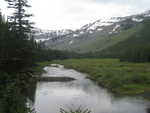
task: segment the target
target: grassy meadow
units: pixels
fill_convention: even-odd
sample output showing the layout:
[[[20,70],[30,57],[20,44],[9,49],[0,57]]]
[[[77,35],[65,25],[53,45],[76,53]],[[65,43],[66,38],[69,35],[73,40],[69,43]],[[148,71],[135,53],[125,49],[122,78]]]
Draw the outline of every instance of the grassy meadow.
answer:
[[[121,63],[119,59],[72,59],[68,60],[57,60],[50,63],[56,63],[64,65],[66,68],[70,68],[75,69],[81,72],[87,73],[89,78],[96,82],[97,84],[106,88],[115,94],[122,96],[141,96],[145,98],[150,100],[150,63],[136,63],[122,62]]]

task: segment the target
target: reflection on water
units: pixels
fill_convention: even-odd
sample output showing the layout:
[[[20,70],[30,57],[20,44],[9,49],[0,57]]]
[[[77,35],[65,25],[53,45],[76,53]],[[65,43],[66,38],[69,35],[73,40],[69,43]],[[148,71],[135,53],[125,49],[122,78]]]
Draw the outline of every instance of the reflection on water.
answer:
[[[76,78],[77,80],[70,82],[63,83],[57,82],[50,83],[46,82],[39,82],[37,85],[36,95],[35,102],[35,108],[37,112],[38,113],[59,113],[59,109],[62,108],[68,109],[70,108],[75,109],[81,106],[89,109],[94,113],[146,113],[146,111],[147,103],[141,100],[140,100],[133,98],[128,98],[116,99],[109,93],[104,89],[101,88],[96,85],[91,81],[87,79],[86,80],[86,75],[78,72],[74,70],[66,69],[64,69],[62,65],[58,67],[47,67],[44,69],[48,72],[42,75],[45,76],[67,76]]]

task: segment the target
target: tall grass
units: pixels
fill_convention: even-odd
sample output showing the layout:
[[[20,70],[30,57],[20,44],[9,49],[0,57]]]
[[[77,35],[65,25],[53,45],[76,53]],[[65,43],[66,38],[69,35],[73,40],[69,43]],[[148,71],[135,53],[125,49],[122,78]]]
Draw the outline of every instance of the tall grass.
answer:
[[[68,60],[59,60],[52,62],[55,63],[61,64],[65,65],[66,68],[72,68],[78,70],[78,71],[87,73],[89,78],[96,82],[99,85],[104,87],[108,89],[116,94],[121,95],[126,95],[133,96],[137,95],[145,97],[150,99],[150,63],[134,63],[124,62],[120,62],[119,59],[72,59]]]

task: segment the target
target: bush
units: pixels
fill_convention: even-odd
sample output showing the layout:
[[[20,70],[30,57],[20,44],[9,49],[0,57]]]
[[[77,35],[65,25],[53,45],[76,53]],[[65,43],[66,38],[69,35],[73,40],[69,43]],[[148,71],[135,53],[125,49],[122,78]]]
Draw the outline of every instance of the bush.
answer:
[[[88,109],[84,109],[80,107],[79,108],[75,110],[71,109],[68,110],[68,111],[61,108],[60,111],[60,113],[90,113],[92,112]]]

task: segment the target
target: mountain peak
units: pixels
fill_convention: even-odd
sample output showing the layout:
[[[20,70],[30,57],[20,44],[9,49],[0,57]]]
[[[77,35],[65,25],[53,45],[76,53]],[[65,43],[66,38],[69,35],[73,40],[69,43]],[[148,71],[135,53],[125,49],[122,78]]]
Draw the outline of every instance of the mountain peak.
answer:
[[[150,10],[147,11],[141,14],[134,15],[123,17],[116,17],[106,18],[100,19],[85,25],[80,28],[76,30],[65,29],[63,30],[47,30],[46,32],[41,30],[38,30],[41,32],[34,36],[37,41],[43,41],[47,47],[54,49],[59,49],[63,50],[74,49],[78,50],[80,45],[81,46],[88,45],[91,41],[98,40],[97,38],[110,37],[111,37],[120,33],[135,26],[139,23],[148,18],[150,18]]]

